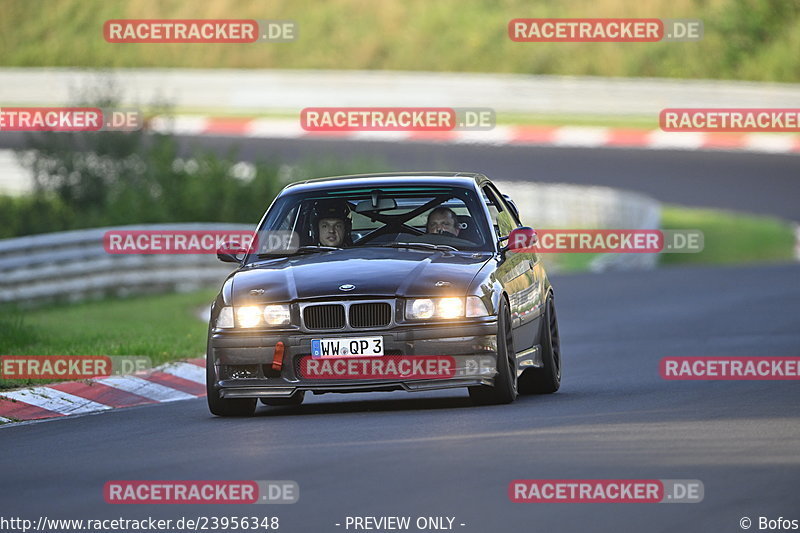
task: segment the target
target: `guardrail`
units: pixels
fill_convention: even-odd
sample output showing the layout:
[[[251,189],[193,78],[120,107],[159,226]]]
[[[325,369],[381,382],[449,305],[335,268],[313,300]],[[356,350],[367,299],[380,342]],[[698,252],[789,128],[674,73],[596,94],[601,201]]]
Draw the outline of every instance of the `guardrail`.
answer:
[[[103,247],[103,235],[110,230],[142,230],[251,231],[253,226],[240,224],[190,223],[173,224],[123,226],[62,232],[0,240],[0,303],[17,302],[38,302],[49,300],[77,300],[110,295],[122,296],[139,293],[183,291],[219,284],[232,269],[231,265],[219,262],[213,254],[148,255],[110,254]],[[659,227],[660,209],[658,202],[639,194],[602,187],[536,183],[498,182],[498,188],[513,198],[520,209],[523,222],[535,228],[597,228],[655,229]],[[650,254],[606,254],[596,259],[591,266],[592,270],[651,268],[656,265],[657,256]]]
[[[498,188],[513,199],[519,209],[523,223],[537,229],[656,229],[660,228],[661,208],[659,202],[642,194],[605,187],[556,184],[513,182],[497,182]],[[629,253],[625,254],[602,254],[589,263],[592,271],[654,268],[658,262],[658,255],[647,253]]]
[[[251,231],[255,226],[238,224],[191,224],[176,224],[123,226],[53,233],[12,239],[0,240],[0,303],[63,300],[73,301],[110,295],[121,296],[139,293],[185,291],[220,283],[233,269],[231,265],[222,263],[212,254],[150,255],[110,254],[103,247],[103,235],[110,230],[212,230]]]
[[[177,108],[259,113],[268,112],[295,112],[308,106],[375,106],[380,107],[415,106],[490,107],[499,112],[511,113],[656,116],[664,107],[800,107],[800,84],[732,81],[507,74],[380,71],[216,69],[131,69],[97,70],[69,68],[2,68],[0,72],[0,100],[6,105],[68,105],[75,90],[90,87],[110,75],[126,92],[124,105],[138,106],[143,102],[168,101]]]

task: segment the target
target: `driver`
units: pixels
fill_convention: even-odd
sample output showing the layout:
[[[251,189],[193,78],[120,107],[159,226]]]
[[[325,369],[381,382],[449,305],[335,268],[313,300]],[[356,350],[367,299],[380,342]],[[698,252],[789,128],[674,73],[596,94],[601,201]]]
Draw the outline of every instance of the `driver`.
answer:
[[[457,217],[455,213],[452,209],[445,207],[437,207],[429,213],[427,220],[426,226],[428,234],[436,234],[458,236],[460,231]]]
[[[338,201],[320,201],[315,205],[312,217],[312,229],[314,233],[315,240],[320,246],[340,247],[351,244],[350,237],[350,233],[352,225],[352,216],[349,208],[346,202]]]

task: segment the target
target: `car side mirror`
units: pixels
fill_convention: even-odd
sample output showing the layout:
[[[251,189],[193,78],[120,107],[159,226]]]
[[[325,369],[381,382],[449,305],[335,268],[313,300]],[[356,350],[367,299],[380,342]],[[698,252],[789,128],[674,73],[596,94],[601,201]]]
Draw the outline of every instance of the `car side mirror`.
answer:
[[[244,259],[247,250],[238,245],[232,243],[228,241],[224,241],[217,249],[217,257],[220,261],[230,263],[241,263]]]
[[[505,251],[525,253],[530,253],[535,251],[535,247],[538,243],[538,236],[535,230],[529,227],[520,227],[512,230],[509,234],[506,245],[502,250]]]

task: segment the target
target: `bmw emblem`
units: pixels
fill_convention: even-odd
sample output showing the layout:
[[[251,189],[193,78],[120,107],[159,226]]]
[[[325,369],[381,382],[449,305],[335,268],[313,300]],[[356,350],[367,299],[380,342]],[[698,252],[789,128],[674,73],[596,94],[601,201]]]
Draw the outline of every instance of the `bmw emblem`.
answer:
[[[355,285],[351,284],[344,284],[339,286],[339,290],[344,291],[350,291],[354,289],[355,289]]]

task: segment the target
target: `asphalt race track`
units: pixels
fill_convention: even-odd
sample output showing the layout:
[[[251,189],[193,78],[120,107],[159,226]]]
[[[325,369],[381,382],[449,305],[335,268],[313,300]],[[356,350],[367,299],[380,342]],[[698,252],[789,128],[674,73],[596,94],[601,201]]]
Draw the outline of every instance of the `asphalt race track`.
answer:
[[[385,166],[384,170],[426,171],[431,170],[483,172],[495,180],[525,180],[607,186],[643,192],[663,202],[694,206],[720,208],[777,216],[800,222],[800,156],[788,154],[607,148],[596,149],[543,146],[497,146],[454,144],[367,142],[327,139],[269,139],[204,136],[181,137],[186,154],[195,148],[204,148],[226,156],[233,147],[242,160],[274,160],[286,163],[333,159],[356,159]],[[23,146],[25,133],[0,132],[0,148],[19,148]]]
[[[387,170],[424,171],[429,170],[482,172],[494,180],[523,180],[609,186],[642,192],[664,202],[775,215],[800,222],[800,156],[788,154],[600,148],[596,149],[543,146],[494,146],[455,144],[360,142],[332,140],[273,140],[220,137],[184,137],[184,145],[207,148],[223,154],[232,146],[238,147],[243,160],[267,160],[271,157],[283,162],[301,162],[310,158],[360,159],[386,164]]]
[[[678,268],[639,272],[553,276],[562,335],[565,371],[561,392],[548,397],[524,397],[509,406],[472,408],[465,391],[310,396],[300,408],[260,408],[253,419],[220,419],[209,416],[204,399],[118,410],[107,413],[0,428],[0,447],[4,455],[0,500],[3,516],[66,518],[123,518],[276,515],[284,532],[343,532],[345,516],[454,516],[457,532],[575,532],[592,531],[691,532],[740,531],[739,519],[749,516],[756,531],[758,516],[800,518],[800,389],[797,381],[665,381],[659,375],[659,360],[666,356],[800,356],[800,265],[777,266]],[[540,148],[484,148],[372,143],[365,146],[334,142],[258,141],[238,140],[246,157],[281,153],[289,159],[325,146],[343,156],[367,151],[402,169],[443,168],[484,171],[497,180],[525,176],[540,180],[603,184],[644,191],[663,201],[747,210],[800,219],[798,173],[800,157],[770,155]],[[110,480],[295,480],[300,485],[300,501],[295,505],[235,506],[107,505],[103,499],[103,484]],[[697,479],[704,483],[705,500],[694,504],[511,504],[507,486],[514,479]],[[193,139],[202,145],[221,146],[226,139]]]
[[[792,517],[800,507],[800,390],[794,381],[663,381],[658,374],[658,360],[667,355],[800,355],[800,265],[766,267],[670,269],[648,272],[561,276],[555,278],[566,365],[562,390],[549,397],[525,397],[510,406],[472,408],[465,392],[313,396],[301,408],[261,408],[252,419],[220,419],[209,416],[203,399],[0,429],[0,446],[6,456],[0,500],[7,516],[63,518],[217,516],[277,513],[284,531],[340,531],[346,515],[455,516],[458,531],[737,531],[741,516]],[[113,479],[261,479],[298,481],[301,501],[293,505],[253,506],[116,506],[103,503],[103,484]],[[513,504],[506,493],[512,479],[535,479],[700,479],[705,485],[705,501],[692,504]]]

